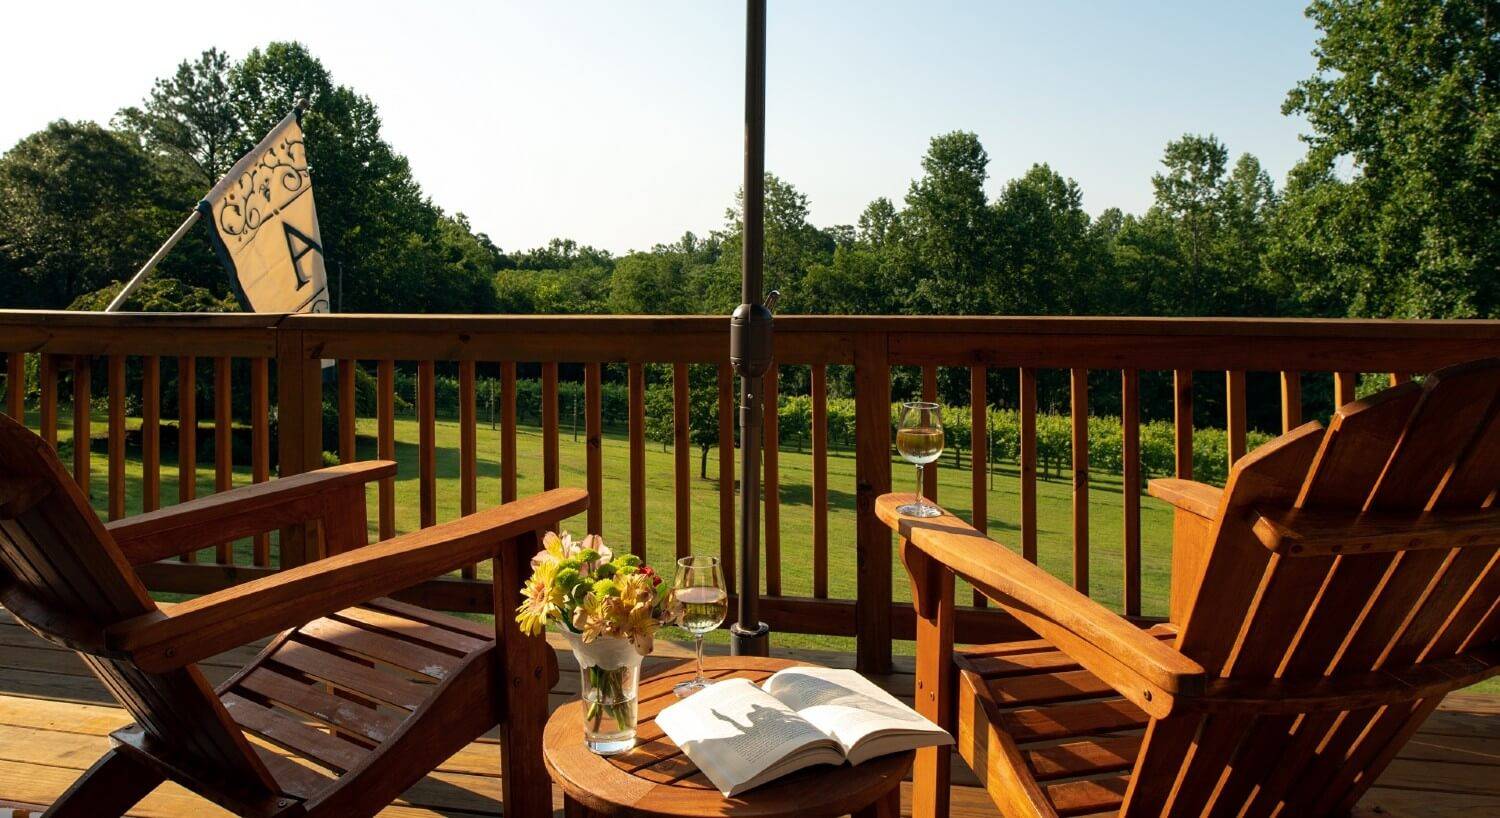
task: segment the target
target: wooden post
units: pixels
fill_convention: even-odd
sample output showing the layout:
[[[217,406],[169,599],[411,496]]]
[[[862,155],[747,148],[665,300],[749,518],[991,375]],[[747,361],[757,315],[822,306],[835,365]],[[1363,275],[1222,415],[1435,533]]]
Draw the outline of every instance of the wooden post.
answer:
[[[1037,388],[1035,370],[1022,367],[1019,372],[1019,403],[1018,418],[1020,426],[1019,434],[1020,478],[1020,517],[1022,533],[1022,553],[1024,558],[1033,563],[1038,561],[1037,533],[1038,529],[1036,476],[1037,459],[1036,438]]]
[[[125,515],[125,417],[126,383],[125,358],[121,355],[110,355],[108,362],[109,437],[108,474],[108,516],[110,520],[118,520]]]
[[[1090,557],[1088,496],[1089,492],[1088,413],[1088,391],[1087,370],[1075,368],[1070,371],[1071,388],[1072,468],[1073,491],[1072,496],[1073,535],[1073,579],[1075,588],[1087,596],[1089,589]]]
[[[435,428],[435,362],[430,360],[422,360],[418,366],[418,393],[417,402],[419,426],[419,523],[422,529],[436,524],[436,453]]]
[[[718,452],[719,524],[720,565],[726,587],[731,588],[736,587],[734,578],[736,522],[735,475],[735,424],[733,381],[733,369],[728,363],[720,363],[717,368],[718,414],[719,431]],[[631,468],[635,467],[634,451],[632,453]]]
[[[1174,381],[1175,467],[1175,476],[1182,479],[1191,479],[1193,474],[1193,407],[1192,384],[1193,376],[1191,370],[1174,370]]]
[[[892,547],[890,530],[875,514],[875,500],[891,488],[891,460],[890,377],[886,334],[869,333],[858,337],[855,343],[857,554],[857,578],[856,618],[858,623],[856,666],[861,673],[884,673],[891,668]]]
[[[681,558],[691,554],[691,513],[690,490],[691,472],[689,426],[689,401],[688,366],[684,362],[673,365],[674,459],[674,489],[675,557]]]
[[[1245,372],[1241,370],[1226,371],[1226,403],[1227,455],[1229,469],[1246,453],[1246,391]]]
[[[645,374],[644,365],[640,363],[630,363],[628,372],[629,460],[630,526],[631,552],[642,559],[646,557],[646,483],[645,468]]]
[[[913,603],[916,609],[916,685],[914,693],[914,707],[922,715],[956,735],[955,713],[956,681],[953,653],[955,610],[954,574],[903,538],[900,546],[903,562],[911,579]],[[948,815],[951,784],[952,751],[946,747],[918,749],[913,770],[912,815],[916,818],[938,818]]]
[[[356,461],[356,421],[357,417],[355,360],[342,359],[337,362],[339,425],[338,455],[341,463],[350,463]]]
[[[377,366],[377,451],[379,459],[395,460],[395,439],[394,435],[395,393],[394,360],[382,359]],[[395,536],[395,477],[381,479],[378,489],[378,531],[381,541]]]
[[[250,392],[250,418],[252,426],[251,466],[253,483],[263,483],[269,479],[270,445],[269,418],[269,358],[257,357],[250,360],[251,387]],[[256,534],[252,541],[252,561],[255,566],[269,566],[269,533]]]
[[[517,426],[516,365],[514,361],[506,361],[501,364],[502,382],[501,413],[501,444],[502,466],[501,488],[502,502],[512,502],[517,499],[518,483],[517,440]]]
[[[988,526],[988,486],[987,482],[988,428],[987,369],[983,366],[970,367],[970,392],[971,468],[970,472],[971,490],[971,525],[981,533],[986,533]],[[972,604],[977,607],[985,607],[988,599],[976,589],[972,595]]]
[[[763,573],[767,596],[781,596],[781,561],[779,485],[779,368],[773,361],[762,378],[762,393],[764,409],[762,447],[763,452],[762,467],[763,474],[762,499],[764,527],[763,532]]]
[[[160,507],[160,357],[148,356],[143,359],[142,386],[142,512],[154,511]]]
[[[231,359],[225,355],[214,358],[215,432],[214,464],[215,468],[215,492],[223,492],[232,488],[233,457],[232,452],[232,406]],[[216,552],[216,561],[221,564],[233,564],[233,542],[217,543]]]
[[[55,451],[57,447],[58,404],[57,399],[57,365],[55,355],[44,353],[40,356],[38,373],[39,377],[39,419],[40,433],[45,443]]]
[[[1123,469],[1122,493],[1123,501],[1123,541],[1124,573],[1123,590],[1125,613],[1129,615],[1140,615],[1142,576],[1140,511],[1141,501],[1139,395],[1139,372],[1131,369],[1122,372],[1122,441]]]
[[[559,422],[558,389],[559,368],[557,362],[545,362],[541,366],[542,380],[540,400],[543,430],[543,489],[548,490],[560,486],[559,459]]]
[[[75,356],[73,360],[73,462],[74,478],[86,497],[91,497],[90,472],[91,460],[90,444],[91,396],[91,362],[88,356]]]
[[[301,330],[283,329],[277,332],[278,473],[283,477],[302,473],[320,467],[322,456],[322,409],[321,362],[310,356]],[[284,568],[305,564],[318,558],[319,550],[316,524],[289,526],[280,532],[280,565]]]
[[[7,413],[25,426],[24,402],[25,394],[25,353],[19,352],[12,352],[7,355]]]
[[[813,574],[813,594],[815,598],[828,598],[828,527],[826,367],[820,363],[811,367],[812,428],[811,433],[812,452]]]
[[[1282,434],[1288,433],[1302,423],[1302,405],[1300,372],[1284,371],[1281,374],[1281,406]]]
[[[501,667],[500,687],[494,694],[505,696],[504,719],[500,725],[502,799],[506,816],[534,817],[552,815],[552,801],[548,775],[543,762],[542,737],[548,715],[548,695],[559,676],[556,657],[544,637],[525,636],[512,615],[495,616],[498,653]],[[530,572],[529,560],[540,548],[540,533],[533,532],[501,545],[492,565],[492,592],[495,611],[513,612],[520,604],[520,588]]]
[[[585,371],[586,389],[586,449],[587,487],[589,495],[588,528],[589,533],[604,535],[602,435],[602,364],[593,362],[586,365]]]

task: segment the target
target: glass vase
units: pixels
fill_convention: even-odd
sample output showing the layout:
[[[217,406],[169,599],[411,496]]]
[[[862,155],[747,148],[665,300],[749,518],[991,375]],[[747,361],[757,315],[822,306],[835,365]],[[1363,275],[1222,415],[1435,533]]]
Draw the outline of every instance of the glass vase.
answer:
[[[564,631],[580,667],[584,739],[589,750],[601,756],[613,755],[630,750],[635,746],[638,714],[637,702],[640,671],[643,658],[627,640],[615,637],[601,637],[587,644],[576,634]]]

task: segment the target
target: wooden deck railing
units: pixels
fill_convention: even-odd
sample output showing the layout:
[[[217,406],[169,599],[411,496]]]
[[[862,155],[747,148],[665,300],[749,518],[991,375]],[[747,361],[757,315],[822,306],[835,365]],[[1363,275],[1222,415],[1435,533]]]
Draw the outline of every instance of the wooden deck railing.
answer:
[[[10,373],[22,372],[34,355],[41,400],[33,411],[43,438],[57,444],[59,384],[71,384],[74,435],[87,439],[101,368],[108,422],[107,515],[116,519],[127,510],[127,402],[136,401],[141,422],[139,508],[153,509],[162,497],[162,373],[176,373],[182,398],[193,395],[195,378],[213,378],[214,490],[232,484],[235,417],[248,418],[250,480],[269,479],[273,423],[279,473],[290,474],[321,466],[325,448],[344,460],[356,457],[356,365],[376,371],[376,451],[396,460],[396,364],[415,365],[419,520],[423,527],[437,522],[436,365],[458,369],[459,513],[517,498],[518,464],[540,458],[543,488],[560,485],[559,365],[582,365],[585,394],[585,486],[594,497],[586,527],[619,541],[625,527],[632,552],[646,551],[646,365],[670,365],[675,435],[673,470],[673,546],[679,556],[712,537],[731,574],[734,569],[733,397],[726,320],[718,317],[589,317],[157,315],[2,311],[0,345]],[[1230,458],[1246,450],[1246,371],[1280,373],[1281,424],[1287,429],[1302,422],[1301,373],[1332,372],[1338,401],[1352,400],[1358,373],[1387,373],[1396,380],[1458,361],[1500,354],[1500,322],[1421,322],[1239,319],[787,317],[776,320],[776,362],[763,391],[774,402],[779,370],[806,366],[812,399],[810,529],[782,532],[777,448],[765,451],[764,616],[775,630],[856,637],[860,667],[873,671],[889,667],[892,640],[913,637],[911,606],[894,602],[892,540],[873,512],[874,499],[891,488],[891,367],[917,367],[924,396],[936,396],[940,368],[968,369],[974,441],[970,461],[974,526],[983,530],[992,513],[1017,521],[1016,546],[1028,560],[1038,558],[1036,387],[1042,370],[1067,370],[1072,420],[1072,576],[1076,588],[1091,591],[1090,484],[1087,428],[1089,371],[1119,372],[1125,486],[1140,485],[1141,372],[1173,373],[1177,473],[1191,475],[1194,374],[1223,373]],[[830,595],[829,456],[826,403],[830,366],[852,366],[855,404],[856,598]],[[236,564],[232,549],[207,537],[202,561],[151,565],[142,574],[154,590],[200,593],[319,556],[316,531],[282,531],[275,555],[266,537],[255,541],[247,564]],[[1020,423],[1019,502],[1015,509],[988,508],[984,409],[994,369],[1015,372]],[[692,366],[715,366],[719,422],[717,520],[692,519],[688,378]],[[628,521],[605,520],[602,391],[606,365],[623,365],[628,383]],[[499,496],[479,497],[476,368],[498,364],[500,388]],[[1127,616],[1142,613],[1141,494],[1122,491],[1122,602]],[[492,595],[472,570],[412,589],[411,596],[435,608],[487,612]],[[517,365],[540,366],[541,453],[518,451]],[[195,401],[179,399],[177,497],[190,499],[197,489]],[[978,641],[1020,634],[1019,625],[997,611],[972,607],[958,615],[958,640]],[[792,548],[811,561],[810,596],[786,594],[781,568]],[[384,480],[373,499],[381,539],[396,533],[396,485]],[[337,440],[323,440],[324,361],[336,362],[328,399],[337,415]],[[73,446],[73,471],[81,486],[93,482],[88,446]],[[8,377],[5,408],[13,416],[24,411],[23,379]],[[127,391],[127,363],[139,360],[139,381]],[[766,441],[777,440],[775,413],[767,413]],[[928,496],[937,496],[936,473],[929,469]]]

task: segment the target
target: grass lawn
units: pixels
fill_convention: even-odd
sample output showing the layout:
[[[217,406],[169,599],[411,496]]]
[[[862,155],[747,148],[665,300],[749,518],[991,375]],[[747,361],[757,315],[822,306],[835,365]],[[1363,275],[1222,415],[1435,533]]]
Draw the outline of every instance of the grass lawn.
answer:
[[[811,456],[783,449],[780,460],[782,591],[791,597],[812,595],[811,519]],[[1117,610],[1122,606],[1122,483],[1117,475],[1093,473],[1090,483],[1091,594],[1103,604]],[[833,450],[829,457],[829,593],[834,598],[855,598],[855,484],[853,452]],[[648,560],[669,573],[674,555],[673,453],[648,441],[646,452],[646,513]],[[1037,480],[1039,563],[1066,581],[1072,576],[1071,484],[1065,480]],[[1171,536],[1171,508],[1149,497],[1142,497],[1143,614],[1164,616],[1167,610]],[[619,429],[605,434],[603,495],[605,540],[618,550],[629,550],[628,440]],[[710,450],[707,479],[698,478],[699,452],[693,449],[691,495],[695,553],[718,554],[717,452]],[[398,474],[396,525],[400,532],[418,528],[417,422],[412,418],[396,419]],[[1019,551],[1019,482],[1014,463],[1001,463],[989,493],[989,532],[997,541]],[[439,522],[459,517],[459,428],[455,419],[439,419],[436,426]],[[500,501],[500,433],[481,422],[478,438],[479,505]],[[541,435],[537,427],[522,426],[518,431],[518,481],[521,495],[542,490]],[[968,469],[953,469],[949,460],[939,467],[939,502],[966,519],[971,507]],[[560,436],[560,468],[562,485],[585,486],[585,438],[565,427]],[[853,638],[779,633],[772,638],[782,646],[853,650]],[[107,457],[97,451],[92,458],[92,496],[97,509],[105,509]],[[140,511],[141,463],[133,454],[127,465],[127,513]],[[359,420],[358,456],[363,459],[376,457],[374,419]],[[177,497],[177,465],[163,457],[161,494],[165,503]],[[897,459],[891,468],[896,489],[905,490],[914,483],[914,468]],[[900,562],[893,557],[895,598],[911,598]],[[213,463],[199,463],[199,495],[213,491]],[[70,415],[60,411],[59,441],[71,439]],[[374,486],[367,492],[372,530],[378,518]],[[566,529],[583,534],[586,521],[582,515],[566,522]],[[240,463],[235,470],[236,485],[250,482],[249,468]],[[1500,693],[1500,680],[1491,680],[1475,689]],[[249,562],[248,543],[240,543],[237,560]],[[896,652],[912,653],[911,642],[897,641]],[[106,425],[102,416],[93,422],[96,436]],[[959,589],[960,602],[969,599],[968,588]],[[722,630],[709,639],[728,640]]]

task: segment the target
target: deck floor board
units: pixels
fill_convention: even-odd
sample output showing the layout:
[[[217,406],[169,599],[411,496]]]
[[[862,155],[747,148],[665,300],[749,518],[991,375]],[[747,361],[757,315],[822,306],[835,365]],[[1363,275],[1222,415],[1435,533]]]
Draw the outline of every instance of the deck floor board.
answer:
[[[129,720],[73,654],[37,639],[0,609],[0,816],[9,808],[17,818],[27,817],[57,796],[108,747],[107,733]],[[1434,818],[1500,814],[1500,697],[1455,693],[1396,760],[1360,806],[1359,816]],[[489,736],[462,749],[380,814],[382,818],[466,818],[499,814],[499,748]],[[217,818],[226,812],[173,784],[163,785],[129,814],[142,818]],[[999,814],[962,762],[955,764],[952,815],[956,818],[990,818]],[[257,646],[248,646],[203,662],[204,673],[216,682],[253,656]],[[913,687],[911,658],[899,656],[895,672],[874,679],[896,695],[909,701]],[[559,655],[564,677],[552,695],[553,707],[569,700],[578,690],[577,667],[564,649]],[[658,641],[658,652],[647,661],[646,673],[690,658],[687,647]],[[781,655],[837,666],[852,666],[849,654],[805,651],[776,651]],[[909,814],[910,784],[903,785],[903,814]],[[561,816],[560,794],[554,792],[554,807]]]

